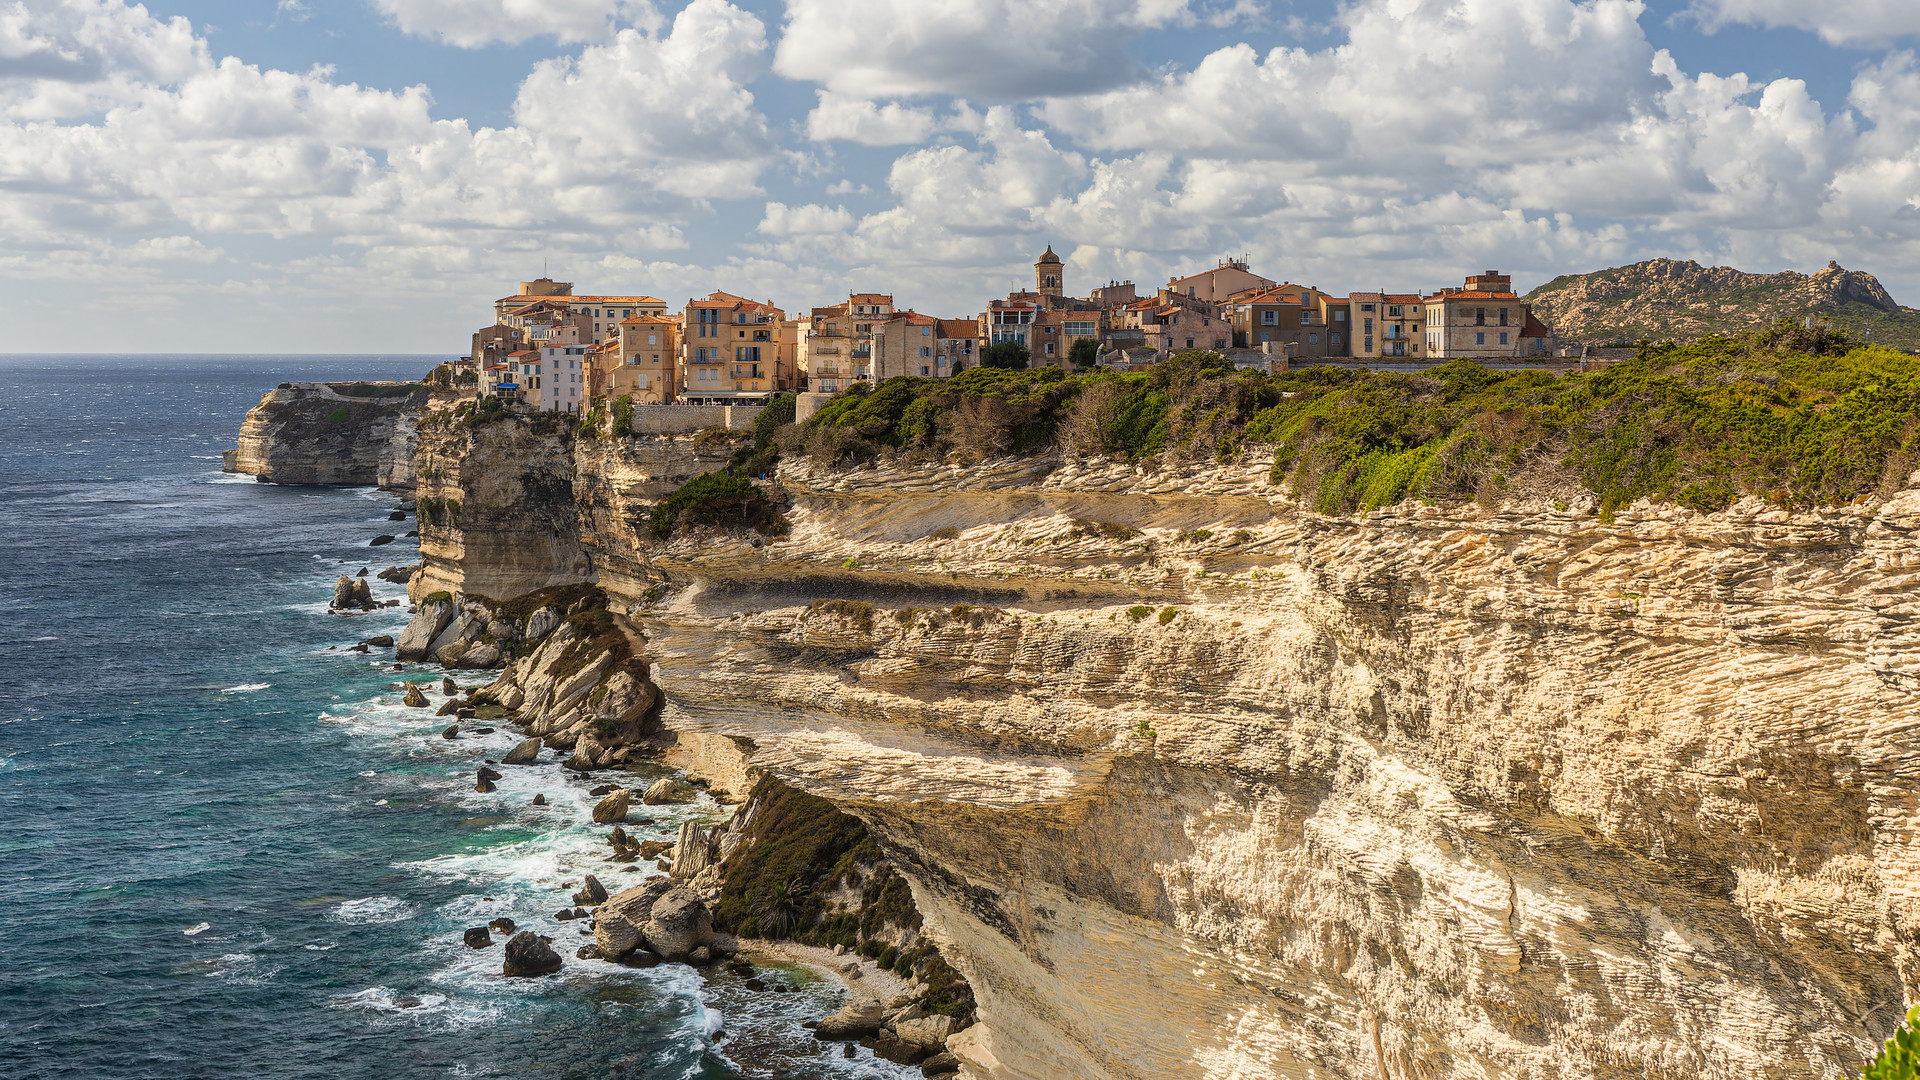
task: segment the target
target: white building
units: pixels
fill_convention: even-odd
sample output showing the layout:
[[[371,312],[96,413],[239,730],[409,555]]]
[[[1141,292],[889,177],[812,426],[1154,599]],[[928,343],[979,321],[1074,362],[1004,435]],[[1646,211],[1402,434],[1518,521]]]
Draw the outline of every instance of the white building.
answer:
[[[535,404],[542,411],[579,412],[587,392],[588,381],[587,354],[592,350],[587,345],[548,345],[540,350],[538,362],[523,365],[521,383],[524,399]]]

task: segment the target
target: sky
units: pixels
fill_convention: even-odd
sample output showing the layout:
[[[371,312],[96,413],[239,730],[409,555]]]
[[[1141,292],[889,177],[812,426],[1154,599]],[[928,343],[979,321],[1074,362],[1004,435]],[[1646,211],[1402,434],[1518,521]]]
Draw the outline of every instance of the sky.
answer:
[[[1875,273],[1902,302],[1920,302],[1920,1],[1883,0],[296,0],[0,0],[0,269],[17,315],[4,352],[462,352],[498,297],[545,270],[583,293],[652,294],[675,306],[719,288],[794,311],[869,290],[940,317],[970,315],[1032,276],[1031,262],[1048,243],[1065,261],[1069,292],[1124,278],[1148,287],[1243,254],[1260,274],[1330,289],[1432,290],[1497,267],[1523,290],[1553,277],[1662,256],[1766,272],[1839,264]]]

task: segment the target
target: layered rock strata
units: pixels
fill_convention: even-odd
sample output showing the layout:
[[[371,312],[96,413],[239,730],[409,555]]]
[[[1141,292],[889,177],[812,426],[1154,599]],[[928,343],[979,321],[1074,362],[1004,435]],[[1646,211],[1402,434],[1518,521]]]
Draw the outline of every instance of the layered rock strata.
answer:
[[[580,560],[642,630],[670,725],[693,755],[742,775],[764,771],[862,817],[911,883],[929,933],[974,986],[980,1022],[951,1040],[969,1075],[999,1077],[1845,1077],[1894,1026],[1916,980],[1918,662],[1912,625],[1920,495],[1793,515],[1748,502],[1716,516],[1641,506],[1603,522],[1594,505],[1406,506],[1349,521],[1306,514],[1265,481],[1267,461],[1175,474],[1038,459],[928,468],[780,471],[793,532],[783,541],[713,532],[656,544],[643,532],[648,490],[601,474],[628,459],[607,449],[576,459],[573,531],[538,543],[579,545]],[[488,546],[468,523],[457,543],[423,544],[425,578],[489,581]]]
[[[368,383],[293,383],[268,391],[242,422],[237,450],[225,452],[224,471],[253,475],[262,482],[325,485],[372,485],[400,489],[411,488],[415,426],[431,394],[423,387]]]

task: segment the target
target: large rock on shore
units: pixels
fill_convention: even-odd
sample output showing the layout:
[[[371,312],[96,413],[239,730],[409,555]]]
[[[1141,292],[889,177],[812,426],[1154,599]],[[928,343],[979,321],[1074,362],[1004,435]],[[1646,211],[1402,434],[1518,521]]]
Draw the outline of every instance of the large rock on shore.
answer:
[[[691,784],[679,779],[665,778],[656,781],[647,788],[642,799],[645,805],[679,804],[692,802],[697,797],[697,789]]]
[[[542,745],[541,740],[537,738],[528,738],[519,743],[510,750],[501,759],[502,764],[513,765],[527,765],[535,763]]]
[[[529,931],[522,931],[511,938],[506,947],[502,974],[512,977],[536,976],[559,970],[562,965],[562,958],[552,948],[550,939]]]
[[[656,880],[614,894],[594,910],[594,935],[601,955],[608,959],[617,960],[645,944],[643,928],[649,920],[654,903],[673,887],[667,880]]]
[[[429,707],[430,703],[420,689],[419,685],[410,683],[407,688],[403,703],[408,707],[421,708]]]
[[[710,945],[713,939],[712,916],[699,894],[689,889],[676,887],[669,890],[653,903],[642,932],[650,949],[667,960],[685,960],[698,948]]]
[[[631,794],[629,790],[622,788],[614,791],[599,802],[592,811],[592,820],[599,824],[615,824],[625,821],[629,810]]]
[[[857,1040],[878,1034],[884,1019],[884,1008],[880,1002],[868,998],[850,1003],[822,1020],[815,1029],[816,1038],[824,1040]]]
[[[429,654],[428,648],[453,619],[456,609],[451,599],[431,599],[421,603],[397,641],[396,658],[405,661],[425,659]]]

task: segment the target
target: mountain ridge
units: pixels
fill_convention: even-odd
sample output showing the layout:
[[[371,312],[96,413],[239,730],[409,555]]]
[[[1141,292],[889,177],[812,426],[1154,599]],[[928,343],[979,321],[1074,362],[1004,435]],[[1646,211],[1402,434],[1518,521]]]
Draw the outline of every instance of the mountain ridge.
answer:
[[[1559,276],[1525,294],[1537,312],[1567,343],[1597,345],[1642,339],[1687,341],[1714,334],[1731,334],[1763,327],[1780,318],[1815,314],[1871,343],[1911,350],[1920,348],[1920,311],[1897,303],[1873,274],[1844,268],[1834,261],[1812,275],[1791,270],[1761,275],[1724,266],[1706,267],[1694,261],[1658,258],[1586,273]]]

